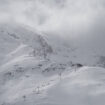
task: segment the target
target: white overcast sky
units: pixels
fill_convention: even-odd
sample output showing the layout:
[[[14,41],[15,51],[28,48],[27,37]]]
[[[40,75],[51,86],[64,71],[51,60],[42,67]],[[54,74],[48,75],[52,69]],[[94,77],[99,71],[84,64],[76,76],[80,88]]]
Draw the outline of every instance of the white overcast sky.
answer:
[[[48,32],[52,32],[64,35],[71,35],[72,37],[76,35],[76,37],[82,35],[86,37],[86,36],[93,35],[98,36],[96,37],[103,36],[105,33],[105,0],[0,0],[0,22],[10,21],[11,22],[15,21],[19,23],[25,24],[40,30],[43,31]]]

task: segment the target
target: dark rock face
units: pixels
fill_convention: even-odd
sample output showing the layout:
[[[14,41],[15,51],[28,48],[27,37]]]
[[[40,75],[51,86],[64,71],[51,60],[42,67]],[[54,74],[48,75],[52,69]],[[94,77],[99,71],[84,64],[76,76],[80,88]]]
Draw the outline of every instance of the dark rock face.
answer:
[[[83,67],[83,65],[78,63],[76,64],[72,64],[72,67]]]

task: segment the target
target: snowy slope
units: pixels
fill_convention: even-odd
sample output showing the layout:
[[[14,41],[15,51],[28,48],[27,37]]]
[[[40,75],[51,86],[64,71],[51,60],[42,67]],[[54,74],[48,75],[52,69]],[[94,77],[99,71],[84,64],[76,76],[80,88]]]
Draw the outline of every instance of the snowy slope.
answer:
[[[101,105],[99,104],[104,105],[105,101],[104,102],[105,93],[104,89],[105,87],[104,83],[105,77],[105,70],[104,68],[94,67],[89,67],[90,65],[94,66],[92,65],[99,66],[97,65],[98,57],[105,54],[99,53],[102,51],[97,51],[98,49],[94,51],[92,48],[82,47],[77,46],[66,40],[58,36],[47,35],[43,35],[39,32],[23,25],[20,25],[15,23],[9,24],[11,23],[6,23],[4,24],[0,24],[0,80],[0,105],[34,105],[32,104],[39,105]],[[84,67],[78,68],[71,66],[75,63],[80,63],[84,65]]]
[[[23,96],[28,89],[29,93],[30,94],[33,90],[34,89],[38,87],[33,85],[37,83],[41,84],[39,83],[47,78],[44,78],[41,74],[42,71],[38,69],[43,65],[48,65],[48,60],[47,56],[50,56],[53,52],[53,51],[50,45],[48,44],[46,39],[44,39],[42,35],[34,30],[32,30],[29,28],[23,25],[20,26],[19,24],[11,23],[13,24],[7,23],[3,24],[0,24],[0,59],[1,57],[0,64],[0,104],[4,104],[5,103],[10,102],[10,103],[14,101],[20,97],[24,97]],[[28,81],[30,83],[27,85]],[[23,89],[26,88],[25,90]],[[30,92],[29,90],[30,88]],[[18,94],[15,94],[16,93]]]
[[[99,68],[89,67],[85,67],[83,68],[78,71],[74,73],[75,72],[71,73],[71,75],[69,77],[64,79],[59,83],[51,89],[48,92],[48,102],[45,103],[47,104],[39,104],[42,105],[101,105],[99,104],[104,105],[105,103],[105,83],[104,85],[105,79],[105,69]],[[43,103],[46,101],[42,102]]]
[[[31,105],[35,104],[42,105],[71,105],[69,104],[78,105],[101,105],[99,104],[104,105],[105,101],[104,99],[105,95],[105,89],[104,91],[105,86],[104,82],[105,78],[105,69],[101,68],[89,67],[84,67],[75,72],[73,69],[69,68],[63,73],[61,79],[58,74],[57,72],[55,75],[49,76],[44,76],[44,74],[40,72],[36,72],[36,70],[32,72],[32,70],[27,73],[24,73],[23,71],[21,78],[20,77],[18,73],[18,80],[16,76],[14,77],[10,77],[11,79],[7,81],[7,83],[1,87],[0,92],[2,97],[0,100],[0,102],[5,104],[8,105]]]
[[[31,29],[27,29],[27,27],[18,25],[19,24],[0,24],[0,58],[4,58],[5,60],[5,57],[7,62],[10,58],[12,59],[16,57],[24,55],[28,55],[30,54],[34,56],[45,56],[45,54],[47,55],[48,53],[52,53],[52,49],[50,45],[48,45],[46,41],[40,34],[40,33],[35,32],[30,30]],[[1,60],[0,63],[2,63]]]
[[[16,101],[21,101],[21,97],[24,98],[23,96],[24,96],[26,92],[26,95],[32,94],[34,90],[36,94],[38,89],[37,89],[40,85],[45,87],[46,88],[50,87],[49,81],[53,80],[52,79],[52,78],[56,78],[56,75],[65,68],[66,65],[60,64],[54,61],[49,59],[53,54],[53,50],[49,43],[48,43],[47,39],[43,38],[43,36],[39,33],[24,26],[21,26],[17,24],[11,24],[5,23],[7,24],[0,24],[0,56],[2,59],[0,62],[0,104],[9,104],[16,103]],[[51,72],[50,74],[46,72],[49,72],[49,68]],[[57,72],[55,71],[56,69],[57,71]],[[24,100],[23,98],[23,102],[24,102]]]

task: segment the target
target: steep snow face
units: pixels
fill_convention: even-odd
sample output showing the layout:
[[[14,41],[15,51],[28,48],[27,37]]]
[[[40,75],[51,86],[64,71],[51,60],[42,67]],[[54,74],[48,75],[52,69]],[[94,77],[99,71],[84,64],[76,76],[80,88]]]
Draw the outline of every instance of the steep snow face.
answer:
[[[5,58],[5,56],[10,58],[10,56],[15,56],[15,57],[20,55],[32,53],[31,54],[33,53],[34,56],[47,56],[47,54],[52,53],[52,49],[50,45],[47,42],[41,35],[41,34],[24,26],[20,26],[20,25],[14,23],[12,24],[7,23],[9,24],[0,24],[0,57],[1,59]],[[1,60],[0,62],[1,64]]]

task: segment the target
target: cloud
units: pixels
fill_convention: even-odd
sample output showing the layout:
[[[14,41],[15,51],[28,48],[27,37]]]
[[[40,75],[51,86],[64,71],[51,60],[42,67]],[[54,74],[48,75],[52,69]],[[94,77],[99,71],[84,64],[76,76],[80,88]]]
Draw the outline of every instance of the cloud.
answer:
[[[86,0],[88,1],[80,0],[0,0],[0,22],[8,20],[9,21],[16,21],[16,22],[24,24],[29,25],[38,29],[39,30],[46,32],[54,33],[59,34],[63,36],[67,35],[68,36],[74,37],[78,37],[82,36],[89,37],[89,35],[96,34],[100,31],[97,32],[97,28],[99,30],[104,28],[105,20],[105,12],[104,14],[105,8],[105,1],[103,0]]]

